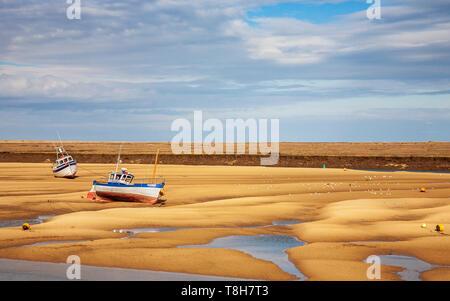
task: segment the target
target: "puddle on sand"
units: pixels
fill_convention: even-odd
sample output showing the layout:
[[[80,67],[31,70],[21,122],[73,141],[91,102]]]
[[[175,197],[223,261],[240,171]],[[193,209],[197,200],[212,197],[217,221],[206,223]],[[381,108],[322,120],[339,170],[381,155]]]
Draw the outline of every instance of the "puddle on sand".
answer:
[[[42,221],[44,221],[53,217],[58,216],[55,214],[52,215],[40,216],[37,218]]]
[[[307,279],[288,258],[288,255],[285,251],[291,248],[305,245],[306,243],[292,236],[280,235],[262,235],[256,236],[235,235],[215,239],[211,244],[201,245],[195,245],[179,246],[180,248],[193,247],[206,247],[213,248],[236,249],[257,258],[273,262],[279,266],[284,271],[295,276],[300,280],[305,280]],[[157,228],[153,227],[145,228],[123,229],[111,230],[116,233],[124,233],[129,235],[123,238],[135,238],[133,236],[139,233],[150,232],[165,232],[183,229],[231,229],[262,228],[274,226],[288,226],[303,223],[305,221],[289,220],[281,220],[277,221],[273,221],[271,225],[244,227],[165,227]]]
[[[281,220],[279,221],[275,221],[269,225],[260,226],[238,227],[153,227],[143,228],[121,229],[115,229],[111,232],[118,233],[123,233],[127,234],[131,236],[141,233],[165,232],[174,231],[182,229],[215,229],[213,228],[222,229],[226,229],[230,228],[231,229],[235,228],[239,229],[258,228],[262,228],[274,226],[287,226],[302,223],[305,221],[287,220]]]
[[[234,249],[248,254],[256,258],[272,262],[279,266],[283,271],[296,276],[300,280],[306,280],[307,278],[296,267],[293,263],[288,260],[288,255],[285,251],[291,248],[306,245],[306,243],[297,239],[295,237],[283,235],[262,235],[256,236],[234,235],[232,236],[223,237],[213,240],[211,243],[203,245],[194,245],[178,246],[182,248],[198,247],[213,248]]]
[[[282,220],[278,221],[275,221],[271,224],[274,226],[286,226],[298,224],[307,222],[305,221],[289,220]]]
[[[13,227],[20,227],[25,223],[27,223],[31,225],[41,224],[42,223],[46,220],[52,217],[57,216],[55,215],[49,215],[45,216],[38,216],[38,218],[32,219],[11,220],[0,220],[0,228]]]
[[[49,241],[39,242],[31,244],[17,246],[14,248],[21,247],[30,247],[34,246],[49,245],[58,244],[69,243],[73,243],[89,241],[90,240],[71,240],[73,241],[68,240],[66,241]]]
[[[27,224],[34,225],[39,224],[43,222],[42,220],[38,218],[39,219],[23,220],[6,220],[0,221],[0,228],[15,227],[20,227],[25,223],[29,223]]]
[[[426,271],[443,266],[430,264],[415,257],[402,255],[378,255],[380,258],[381,264],[392,266],[400,267],[405,269],[398,273],[401,277],[402,280],[407,281],[422,281],[420,274]]]
[[[139,233],[143,233],[162,232],[166,232],[178,230],[183,229],[194,229],[191,227],[164,227],[158,228],[151,227],[147,228],[142,228],[122,229],[118,229],[112,230],[112,232],[117,233],[124,233],[130,235],[135,235]]]

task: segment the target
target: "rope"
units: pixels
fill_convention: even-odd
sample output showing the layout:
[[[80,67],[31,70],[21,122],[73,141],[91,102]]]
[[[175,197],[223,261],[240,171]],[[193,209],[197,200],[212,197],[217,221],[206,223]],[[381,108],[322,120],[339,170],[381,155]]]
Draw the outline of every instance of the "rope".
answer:
[[[78,170],[79,169],[84,170],[88,172],[90,174],[97,176],[106,178],[105,174],[104,173],[100,173],[87,168],[83,165],[81,165],[77,163]]]

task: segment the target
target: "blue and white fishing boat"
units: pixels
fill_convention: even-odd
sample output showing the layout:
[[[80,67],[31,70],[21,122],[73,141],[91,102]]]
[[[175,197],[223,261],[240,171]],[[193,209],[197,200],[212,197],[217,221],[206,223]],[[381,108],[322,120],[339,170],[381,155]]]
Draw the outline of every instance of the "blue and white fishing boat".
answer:
[[[76,173],[77,173],[77,163],[73,158],[71,155],[69,155],[62,145],[60,146],[55,147],[57,152],[56,156],[57,156],[55,163],[53,165],[52,169],[54,176],[54,177],[63,178],[74,178]]]
[[[155,178],[158,154],[156,156],[155,164],[152,178],[146,179],[135,180],[134,175],[128,172],[127,168],[121,168],[121,172],[118,172],[118,169],[120,161],[120,150],[115,172],[109,172],[109,176],[107,180],[101,181],[94,180],[92,187],[87,196],[89,199],[103,201],[115,201],[136,202],[149,203],[154,204],[162,201],[161,198],[164,194],[165,179],[161,178]]]

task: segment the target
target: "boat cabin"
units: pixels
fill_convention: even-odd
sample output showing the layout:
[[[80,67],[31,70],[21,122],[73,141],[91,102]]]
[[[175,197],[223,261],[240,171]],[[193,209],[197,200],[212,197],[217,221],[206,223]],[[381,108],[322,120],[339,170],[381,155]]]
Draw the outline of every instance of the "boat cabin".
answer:
[[[75,161],[67,152],[62,145],[58,147],[54,147],[56,148],[56,157],[55,164],[58,166],[62,164],[67,164],[68,162]]]
[[[59,165],[64,164],[69,162],[74,161],[72,157],[70,156],[61,156],[60,158],[56,160],[56,164]]]
[[[130,185],[134,178],[134,177],[132,174],[128,173],[126,169],[124,168],[123,168],[121,173],[116,172],[112,172],[109,174],[109,178],[108,182],[111,183],[119,183],[123,184]]]

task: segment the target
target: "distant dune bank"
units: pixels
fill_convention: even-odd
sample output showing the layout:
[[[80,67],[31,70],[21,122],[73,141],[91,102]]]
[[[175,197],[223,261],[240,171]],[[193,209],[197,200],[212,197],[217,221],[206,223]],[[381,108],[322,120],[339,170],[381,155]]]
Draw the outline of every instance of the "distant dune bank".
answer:
[[[450,142],[387,143],[295,143],[281,142],[280,147],[280,155],[278,163],[274,167],[297,167],[320,168],[324,166],[332,168],[373,169],[396,170],[445,171],[450,171]],[[67,141],[63,143],[79,162],[90,163],[111,163],[115,162],[120,144],[123,144],[123,154],[121,158],[124,163],[147,164],[154,163],[156,149],[160,150],[159,162],[164,164],[258,166],[263,155],[257,154],[249,154],[249,144],[244,145],[246,152],[242,154],[225,154],[225,145],[223,145],[224,154],[188,154],[176,155],[171,152],[170,143],[166,142],[153,143],[149,142],[85,142]],[[51,141],[0,141],[0,162],[18,162],[37,163],[52,162],[54,158],[53,146]]]

